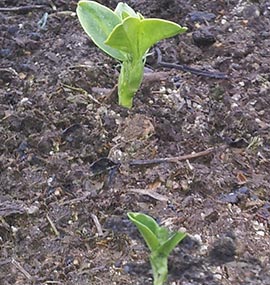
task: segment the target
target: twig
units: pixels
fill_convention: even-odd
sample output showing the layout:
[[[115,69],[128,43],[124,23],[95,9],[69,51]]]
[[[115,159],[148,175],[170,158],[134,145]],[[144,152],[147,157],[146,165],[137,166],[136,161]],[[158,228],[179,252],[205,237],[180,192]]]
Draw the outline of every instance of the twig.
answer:
[[[87,199],[89,195],[90,196],[91,196],[91,192],[87,192],[85,193],[80,197],[65,201],[61,202],[57,202],[57,204],[62,206],[65,205],[78,203],[82,201]]]
[[[47,9],[48,7],[44,5],[27,5],[25,6],[14,7],[10,7],[4,8],[5,7],[0,7],[0,12],[11,12],[22,13],[26,13],[31,11],[35,9],[42,9],[46,7]]]
[[[19,75],[13,68],[9,67],[7,68],[0,68],[0,72],[5,72],[10,73],[16,76],[20,76]]]
[[[168,197],[167,197],[156,192],[152,190],[144,189],[139,189],[135,188],[137,189],[127,189],[128,192],[131,192],[143,195],[146,195],[154,199],[159,201],[163,201],[167,202],[169,200]]]
[[[206,156],[214,152],[215,148],[210,148],[203,151],[195,153],[179,156],[167,158],[163,158],[144,160],[133,160],[129,161],[129,165],[134,166],[146,165],[164,163],[176,163],[180,161],[192,159],[204,156]]]
[[[31,280],[32,278],[32,277],[19,263],[13,258],[12,257],[11,262],[20,272],[24,274],[27,279]]]
[[[76,15],[77,14],[73,11],[60,11],[52,13],[48,16],[50,17],[57,16],[68,16],[75,17]]]
[[[216,79],[228,79],[228,77],[226,74],[217,72],[212,72],[205,70],[201,70],[197,69],[184,65],[172,64],[174,63],[159,62],[159,65],[163,67],[172,68],[187,72],[189,72],[196,75],[208,77]]]
[[[47,213],[46,217],[50,224],[56,236],[60,236],[60,234],[55,225]]]
[[[156,48],[155,50],[157,53],[158,58],[157,60],[157,64],[160,66],[168,68],[172,68],[186,72],[189,72],[196,75],[208,77],[218,79],[228,79],[228,75],[224,74],[226,73],[217,72],[213,72],[205,70],[202,70],[190,67],[186,65],[181,65],[172,63],[164,62],[162,60],[162,55],[160,49]]]
[[[88,97],[93,101],[101,106],[105,104],[103,104],[96,99],[85,90],[83,88],[79,88],[71,86],[61,83],[61,85],[62,87],[67,88],[74,91],[82,93]]]
[[[5,116],[0,120],[0,122],[2,122],[4,121],[13,115],[11,114],[9,114]]]
[[[95,214],[91,214],[91,216],[95,225],[97,229],[98,234],[99,236],[103,236],[103,233],[101,225],[96,215]]]

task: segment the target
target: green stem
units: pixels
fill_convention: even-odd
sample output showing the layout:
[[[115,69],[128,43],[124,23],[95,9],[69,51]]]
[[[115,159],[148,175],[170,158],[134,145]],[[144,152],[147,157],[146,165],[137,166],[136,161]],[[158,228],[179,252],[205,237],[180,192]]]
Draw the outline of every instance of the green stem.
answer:
[[[162,285],[166,282],[168,273],[168,258],[163,255],[153,252],[150,256],[150,261],[153,273],[154,280],[153,285]]]
[[[141,60],[136,60],[126,61],[122,63],[119,79],[118,84],[118,99],[119,105],[120,105],[127,108],[132,108],[133,98],[135,94],[139,88],[143,79],[144,65],[143,61],[140,59]]]

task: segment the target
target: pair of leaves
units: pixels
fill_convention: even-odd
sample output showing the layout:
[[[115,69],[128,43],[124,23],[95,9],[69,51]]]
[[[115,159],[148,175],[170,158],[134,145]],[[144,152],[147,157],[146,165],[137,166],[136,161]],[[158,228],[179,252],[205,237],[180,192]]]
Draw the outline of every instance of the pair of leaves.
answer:
[[[145,19],[126,4],[120,2],[114,11],[94,1],[85,1],[83,0],[78,3],[77,14],[80,22],[83,28],[88,35],[98,47],[111,56],[121,61],[125,61],[131,58],[136,59],[143,58],[148,49],[154,44],[163,39],[177,35],[186,31],[186,29],[175,23],[169,21],[158,19]]]
[[[87,35],[88,35],[97,46],[112,57],[122,61],[125,60],[125,54],[118,50],[108,46],[104,43],[115,27],[122,22],[121,18],[108,8],[96,2],[92,1],[79,1],[77,9],[77,15],[82,26]]]
[[[111,47],[115,48],[122,51],[126,53],[130,53],[133,58],[143,58],[148,49],[153,45],[159,41],[165,38],[174,36],[180,32],[182,28],[178,25],[174,23],[165,20],[155,19],[143,19],[128,17],[119,25],[114,28],[113,32],[109,36],[105,43]]]
[[[151,217],[147,215],[140,213],[135,213],[129,212],[128,215],[129,218],[137,227],[144,239],[151,252],[158,255],[162,255],[168,257],[171,252],[175,247],[178,243],[184,239],[186,235],[184,232],[179,232],[171,233],[165,228],[159,226],[155,220]]]
[[[97,46],[112,57],[122,62],[118,85],[118,90],[119,104],[128,108],[132,107],[133,98],[140,86],[143,77],[144,63],[144,59],[150,47],[160,40],[185,32],[186,29],[175,23],[169,21],[158,19],[145,19],[140,13],[136,13],[131,7],[124,3],[120,2],[114,11],[94,1],[88,1],[82,0],[78,3],[77,12],[79,20],[84,30]]]

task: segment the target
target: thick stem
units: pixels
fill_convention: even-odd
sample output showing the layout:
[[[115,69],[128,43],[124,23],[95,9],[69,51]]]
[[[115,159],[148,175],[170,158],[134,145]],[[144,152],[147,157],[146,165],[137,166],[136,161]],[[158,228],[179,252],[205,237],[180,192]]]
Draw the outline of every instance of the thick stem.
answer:
[[[118,99],[119,105],[120,105],[127,108],[132,108],[133,98],[140,86],[143,78],[144,64],[142,60],[130,60],[132,61],[127,61],[122,63],[121,70],[118,83]]]
[[[163,285],[167,279],[168,269],[168,258],[162,255],[153,253],[150,256],[150,261],[153,273],[153,276],[154,280],[153,285]]]

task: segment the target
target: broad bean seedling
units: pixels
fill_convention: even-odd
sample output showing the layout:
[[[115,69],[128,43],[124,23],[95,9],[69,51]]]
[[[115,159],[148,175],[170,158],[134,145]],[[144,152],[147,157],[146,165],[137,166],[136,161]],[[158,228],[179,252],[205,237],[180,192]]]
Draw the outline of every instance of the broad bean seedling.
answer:
[[[150,250],[150,261],[153,273],[154,285],[163,285],[167,279],[168,269],[168,257],[171,252],[177,245],[180,242],[186,237],[186,233],[182,232],[170,232],[165,228],[159,226],[155,220],[151,217],[147,215],[140,213],[135,213],[129,212],[128,215],[129,219],[134,223],[143,237],[147,245]]]
[[[77,13],[79,20],[85,32],[99,48],[112,57],[121,62],[121,69],[118,81],[118,101],[120,105],[127,108],[131,108],[133,103],[133,98],[140,86],[143,78],[145,59],[151,46],[163,39],[172,37],[178,34],[184,33],[187,29],[173,22],[165,20],[152,18],[146,19],[139,13],[137,13],[125,3],[120,2],[114,11],[94,1],[87,1],[83,0],[78,2]]]

